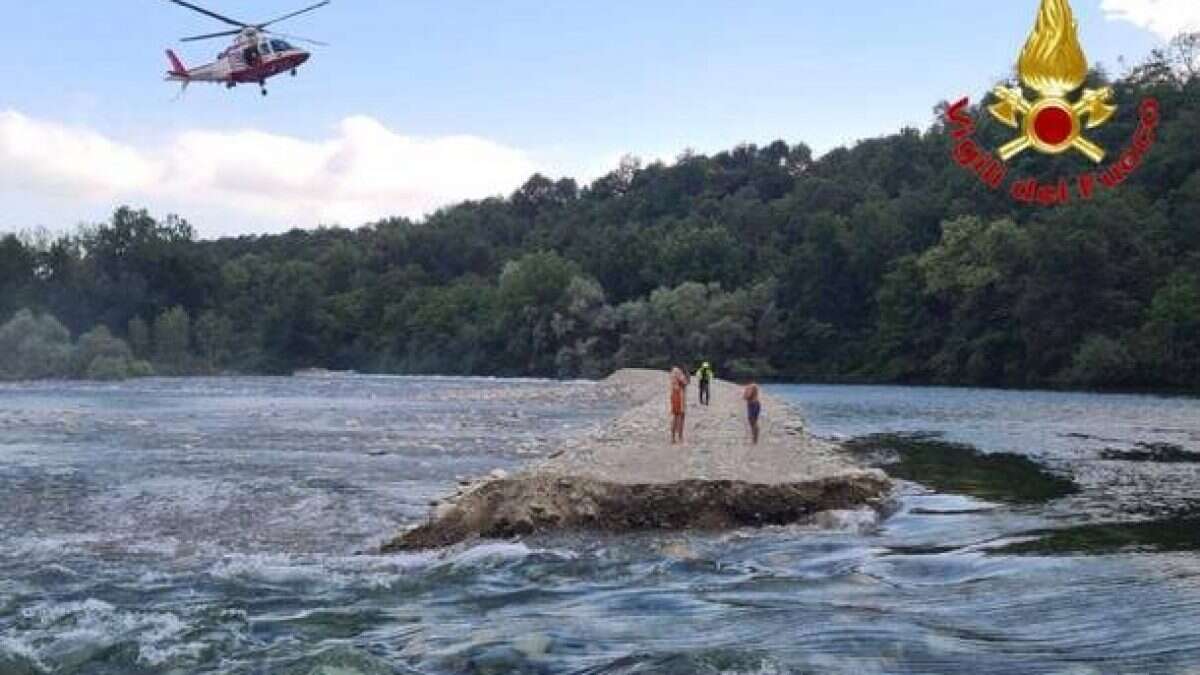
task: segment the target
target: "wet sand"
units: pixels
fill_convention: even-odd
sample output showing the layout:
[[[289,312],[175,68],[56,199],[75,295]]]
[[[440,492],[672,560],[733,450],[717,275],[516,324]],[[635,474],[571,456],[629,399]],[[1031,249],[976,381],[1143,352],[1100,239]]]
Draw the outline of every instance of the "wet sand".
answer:
[[[688,389],[684,444],[670,444],[668,375],[659,371],[627,369],[616,373],[605,382],[618,388],[630,403],[631,409],[599,432],[567,446],[562,453],[536,469],[549,474],[583,477],[625,484],[677,482],[683,480],[725,480],[764,484],[793,483],[851,474],[862,470],[841,448],[806,434],[801,413],[761,392],[760,444],[752,445],[741,387],[722,380],[713,381],[710,407],[698,404],[698,385],[694,377]]]

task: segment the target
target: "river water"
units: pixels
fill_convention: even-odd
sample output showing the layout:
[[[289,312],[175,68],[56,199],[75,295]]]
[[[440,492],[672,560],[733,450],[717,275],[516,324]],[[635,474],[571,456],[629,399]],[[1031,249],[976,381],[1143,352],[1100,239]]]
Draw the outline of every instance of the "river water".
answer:
[[[825,514],[811,524],[722,534],[562,535],[521,542],[492,542],[435,553],[376,556],[369,553],[401,524],[417,520],[462,477],[518,467],[612,417],[620,408],[602,384],[441,378],[342,377],[151,380],[117,384],[50,383],[0,386],[0,674],[277,673],[307,675],[407,673],[1017,673],[1200,672],[1200,461],[1200,401],[1186,398],[885,387],[776,386],[769,392],[802,408],[815,434],[848,440],[860,455],[906,479],[885,518],[868,512]]]

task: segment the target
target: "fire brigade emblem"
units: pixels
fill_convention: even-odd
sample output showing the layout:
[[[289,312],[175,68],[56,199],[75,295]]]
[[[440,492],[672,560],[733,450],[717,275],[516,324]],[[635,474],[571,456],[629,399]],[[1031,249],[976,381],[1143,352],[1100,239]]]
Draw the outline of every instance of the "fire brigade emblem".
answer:
[[[1018,68],[1021,84],[1039,95],[1033,100],[1028,100],[1021,86],[996,88],[993,93],[998,102],[989,107],[990,114],[1000,122],[1019,131],[1021,135],[997,149],[1000,158],[1006,162],[1029,149],[1053,156],[1075,149],[1099,165],[1105,158],[1105,150],[1085,137],[1084,131],[1096,128],[1108,122],[1117,109],[1109,103],[1113,95],[1112,88],[1086,89],[1072,102],[1071,95],[1085,83],[1088,72],[1088,62],[1079,41],[1076,22],[1068,0],[1042,0],[1035,26],[1020,56]]]

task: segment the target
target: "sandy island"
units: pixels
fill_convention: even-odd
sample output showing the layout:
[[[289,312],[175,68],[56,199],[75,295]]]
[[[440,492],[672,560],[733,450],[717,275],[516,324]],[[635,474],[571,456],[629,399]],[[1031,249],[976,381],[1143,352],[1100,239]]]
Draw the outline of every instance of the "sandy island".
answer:
[[[669,441],[668,378],[664,371],[620,370],[605,381],[629,401],[630,409],[599,431],[569,443],[549,459],[512,476],[500,474],[469,484],[436,506],[428,522],[402,534],[383,547],[384,552],[442,547],[474,538],[506,538],[564,529],[586,529],[613,532],[655,529],[713,529],[793,523],[821,511],[881,505],[892,485],[882,471],[860,467],[839,447],[807,434],[800,414],[764,393],[761,443],[751,446],[740,387],[721,380],[713,381],[711,407],[697,404],[695,381],[689,388],[685,444],[672,446]]]

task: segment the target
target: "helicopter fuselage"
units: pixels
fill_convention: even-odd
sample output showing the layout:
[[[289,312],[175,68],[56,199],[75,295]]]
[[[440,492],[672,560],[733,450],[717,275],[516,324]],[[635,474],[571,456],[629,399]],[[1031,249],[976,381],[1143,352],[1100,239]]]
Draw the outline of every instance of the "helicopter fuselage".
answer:
[[[255,40],[238,40],[234,45],[222,52],[214,62],[189,69],[174,68],[166,74],[169,81],[191,81],[225,83],[229,85],[253,83],[264,83],[267,79],[285,72],[292,72],[310,59],[310,52],[294,47],[279,38],[263,38]]]

